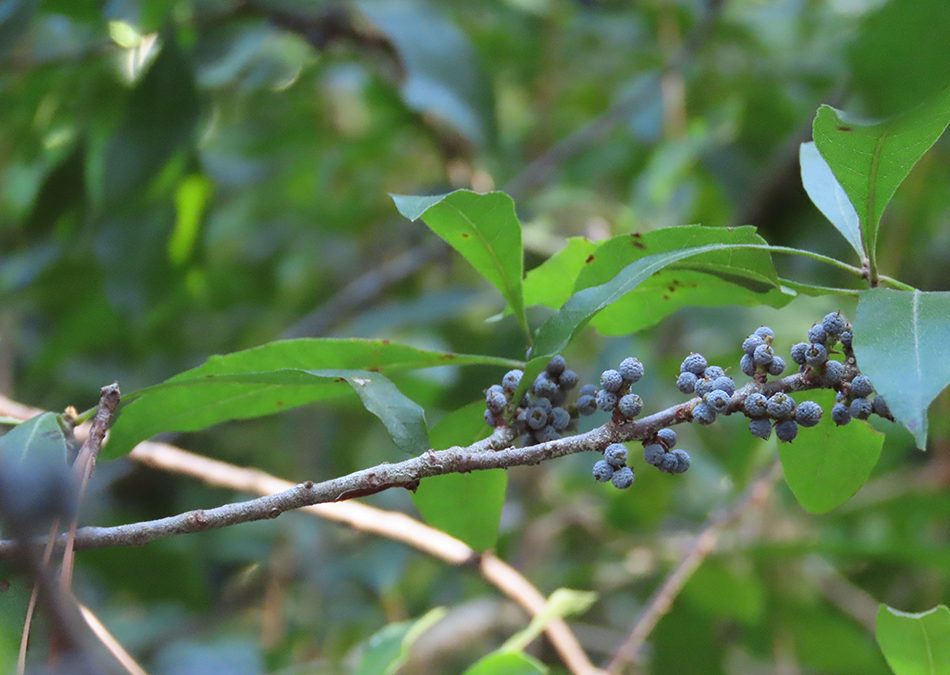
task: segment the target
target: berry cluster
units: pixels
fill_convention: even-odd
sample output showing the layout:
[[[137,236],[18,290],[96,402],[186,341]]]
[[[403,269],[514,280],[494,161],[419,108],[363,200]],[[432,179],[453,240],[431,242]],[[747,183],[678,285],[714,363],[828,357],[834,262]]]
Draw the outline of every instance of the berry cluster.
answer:
[[[780,376],[784,371],[786,367],[784,359],[774,353],[772,346],[774,335],[772,329],[766,326],[760,326],[742,342],[743,355],[740,360],[740,370],[749,377],[753,377],[760,382],[764,382],[767,375]]]
[[[594,479],[600,482],[610,481],[617,489],[625,489],[631,486],[635,477],[633,469],[627,466],[627,449],[623,444],[613,443],[604,449],[604,458],[596,462],[593,467],[592,472]]]
[[[578,413],[582,415],[591,415],[598,409],[608,412],[613,412],[615,417],[619,416],[619,421],[633,419],[642,411],[643,403],[641,396],[630,391],[631,386],[643,378],[644,368],[641,362],[635,357],[624,358],[616,369],[607,369],[601,373],[599,390],[593,384],[582,387],[576,405]]]
[[[857,375],[851,380],[850,384],[838,391],[835,404],[832,409],[832,419],[839,426],[849,423],[853,418],[865,420],[873,413],[887,419],[893,419],[888,406],[884,398],[878,395],[871,399],[874,389],[868,377],[864,375]]]
[[[691,353],[682,362],[676,385],[682,393],[694,393],[703,399],[692,410],[693,420],[700,424],[708,425],[714,422],[718,413],[729,414],[732,398],[736,388],[734,380],[719,366],[708,365],[707,360],[701,354]]]
[[[799,365],[801,372],[809,372],[824,386],[838,388],[842,383],[845,372],[844,364],[830,358],[839,342],[842,347],[846,358],[854,357],[851,349],[852,339],[852,326],[840,312],[833,312],[826,315],[821,322],[813,324],[808,333],[808,342],[798,342],[791,347],[791,356],[794,362]]]
[[[689,468],[691,463],[690,455],[683,449],[672,449],[677,440],[676,434],[670,427],[659,430],[654,438],[648,442],[644,442],[643,455],[646,462],[656,467],[663,472],[673,474],[685,473]]]

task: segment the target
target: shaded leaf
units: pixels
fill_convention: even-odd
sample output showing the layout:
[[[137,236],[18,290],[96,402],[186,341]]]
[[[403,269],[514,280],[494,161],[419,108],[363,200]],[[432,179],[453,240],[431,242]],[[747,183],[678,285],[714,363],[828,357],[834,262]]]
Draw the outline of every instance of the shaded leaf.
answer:
[[[463,474],[449,474],[424,479],[412,496],[413,502],[427,523],[460,539],[479,552],[495,546],[507,483],[507,472],[497,469]],[[491,431],[483,419],[484,401],[477,401],[446,415],[430,432],[430,441],[433,448],[444,449],[457,445],[466,446],[487,436]]]
[[[926,447],[928,429],[927,412],[930,403],[950,382],[950,361],[945,356],[946,346],[950,340],[950,293],[873,289],[862,293],[859,299],[854,329],[854,349],[860,369],[869,376],[877,391],[885,398],[894,417],[912,433],[920,450]]]
[[[544,664],[529,656],[520,652],[498,650],[487,655],[465,670],[463,675],[534,675],[547,673],[548,669]]]
[[[881,604],[876,621],[876,638],[888,664],[896,675],[937,675],[950,672],[950,610],[945,604],[921,613],[903,612]]]
[[[446,615],[445,608],[437,607],[415,620],[389,624],[369,638],[355,672],[359,675],[389,675],[396,672],[406,661],[412,646],[419,637]]]
[[[856,252],[861,261],[868,257],[864,250],[859,219],[854,207],[825,160],[819,152],[814,142],[801,143],[799,155],[802,182],[806,192],[813,203],[841,234]]]
[[[53,461],[64,464],[67,462],[67,443],[55,413],[44,412],[19,424],[0,437],[0,462],[5,465],[18,464],[34,460]]]
[[[514,203],[510,196],[502,192],[480,194],[467,190],[458,190],[448,194],[433,196],[413,196],[391,195],[401,215],[412,221],[421,219],[436,233],[464,257],[474,268],[500,291],[522,327],[527,331],[523,293],[523,253],[520,223],[515,212]]]
[[[875,257],[877,234],[882,213],[899,186],[922,156],[937,140],[950,122],[950,86],[947,86],[933,99],[907,112],[879,123],[869,124],[853,119],[845,113],[826,105],[820,106],[813,124],[813,135],[815,144],[858,213],[865,248],[873,261]]]
[[[820,423],[813,428],[801,428],[793,443],[779,443],[779,451],[786,481],[801,506],[810,513],[825,513],[844,503],[863,486],[877,462],[883,445],[884,435],[863,421],[855,420],[844,426],[837,427],[831,419],[830,411],[833,404],[833,393],[826,391],[799,392],[795,397],[798,402],[808,399],[817,401],[824,410]]]

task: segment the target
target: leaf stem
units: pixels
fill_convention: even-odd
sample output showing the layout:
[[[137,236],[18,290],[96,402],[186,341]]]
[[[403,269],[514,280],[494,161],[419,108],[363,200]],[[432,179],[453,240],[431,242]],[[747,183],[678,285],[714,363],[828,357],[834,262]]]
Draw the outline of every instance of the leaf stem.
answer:
[[[897,279],[886,275],[878,275],[878,280],[889,287],[900,290],[911,291],[917,290],[916,288]]]

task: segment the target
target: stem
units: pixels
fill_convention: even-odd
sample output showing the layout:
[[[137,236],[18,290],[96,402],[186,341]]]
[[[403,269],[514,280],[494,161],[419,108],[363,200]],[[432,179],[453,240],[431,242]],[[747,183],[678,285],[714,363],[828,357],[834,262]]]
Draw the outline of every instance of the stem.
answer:
[[[864,278],[864,269],[844,262],[832,257],[810,251],[790,247],[767,245],[762,247],[772,252],[805,257],[833,266],[848,272],[860,278]]]
[[[892,277],[885,275],[880,275],[876,278],[885,285],[895,289],[909,291],[917,290],[916,288]]]
[[[0,425],[4,425],[15,426],[21,424],[23,420],[13,417],[4,416],[0,416]]]

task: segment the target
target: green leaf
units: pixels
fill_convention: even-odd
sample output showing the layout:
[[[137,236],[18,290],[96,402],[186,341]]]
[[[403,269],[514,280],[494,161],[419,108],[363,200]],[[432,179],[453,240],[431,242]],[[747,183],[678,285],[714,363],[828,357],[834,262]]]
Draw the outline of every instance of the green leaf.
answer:
[[[426,2],[386,1],[358,2],[359,10],[392,42],[405,74],[400,87],[400,93],[409,108],[438,118],[447,123],[473,143],[483,145],[490,142],[495,135],[494,106],[491,84],[481,68],[475,51],[464,33],[435,6]]]
[[[0,437],[0,463],[5,465],[36,461],[51,461],[63,464],[67,463],[68,449],[65,437],[55,414],[49,411],[35,416],[19,424]]]
[[[600,244],[581,237],[570,237],[564,247],[541,264],[528,272],[524,282],[524,295],[526,306],[539,305],[557,308],[569,299],[574,289],[574,284],[589,258]]]
[[[877,462],[883,445],[884,435],[865,422],[854,420],[847,425],[839,427],[833,423],[830,413],[833,402],[833,393],[818,390],[796,393],[795,398],[800,402],[807,399],[816,400],[825,411],[820,422],[815,428],[801,428],[797,437],[792,443],[779,443],[779,451],[786,481],[801,506],[810,513],[825,513],[844,503],[863,486]]]
[[[503,192],[480,194],[467,190],[458,190],[450,193],[436,196],[411,196],[391,195],[400,214],[412,221],[422,219],[436,233],[464,257],[474,268],[500,291],[523,329],[527,332],[523,293],[523,253],[520,223],[515,212],[513,199]]]
[[[460,539],[479,552],[495,546],[507,485],[507,472],[498,469],[464,474],[451,474],[424,479],[412,496],[415,506],[429,524]],[[466,446],[487,436],[491,431],[483,419],[484,401],[477,401],[446,415],[430,432],[431,447],[443,449],[458,445]]]
[[[412,646],[419,637],[445,616],[447,610],[437,606],[415,621],[407,621],[389,624],[373,635],[367,642],[356,670],[356,675],[390,675],[398,670],[408,658]]]
[[[922,156],[937,140],[950,122],[950,86],[947,86],[934,98],[907,112],[879,123],[869,124],[853,119],[843,112],[826,105],[820,106],[813,124],[813,137],[819,151],[830,167],[835,177],[848,196],[859,216],[864,246],[871,260],[875,260],[877,233],[882,213],[899,186]]]
[[[758,244],[732,243],[681,248],[642,257],[627,265],[605,282],[579,290],[551,317],[538,329],[532,353],[533,357],[557,353],[566,347],[576,332],[600,312],[619,300],[666,267],[685,259],[702,256],[696,264],[700,270],[720,273],[732,269],[736,271],[737,276],[749,280],[768,280],[768,273],[744,266],[748,263],[732,265],[733,261],[740,258],[740,254],[752,251],[768,251],[768,245]]]
[[[344,394],[348,391],[347,380],[321,374],[330,371],[354,371],[346,377],[369,378],[373,386],[357,388],[366,405],[371,400],[385,408],[389,401],[411,420],[409,403],[388,381],[375,375],[406,370],[448,365],[482,364],[516,367],[520,362],[488,356],[466,355],[424,350],[383,340],[339,339],[297,339],[269,343],[252,349],[212,357],[203,365],[180,374],[162,383],[127,396],[103,452],[105,457],[117,457],[129,451],[136,443],[162,431],[195,431],[227,420],[259,417]],[[403,435],[400,431],[397,442],[407,451],[421,444],[421,434],[414,432]],[[419,422],[409,422],[406,431],[417,428]]]
[[[879,609],[876,622],[876,638],[888,664],[896,675],[938,675],[950,672],[950,609],[943,604],[921,613],[905,613],[882,604]]]
[[[548,670],[546,666],[532,657],[517,651],[503,651],[499,650],[488,654],[464,671],[463,675],[535,675],[547,673]]]
[[[802,183],[806,192],[813,203],[841,234],[856,252],[861,261],[867,257],[863,247],[859,216],[844,190],[838,182],[828,164],[819,152],[814,142],[801,143],[799,153]]]
[[[894,417],[912,433],[919,449],[924,449],[927,441],[927,411],[931,402],[950,382],[950,362],[945,355],[950,335],[950,293],[873,289],[862,293],[859,299],[854,328],[854,349],[860,369],[871,378],[877,392],[885,398]]]
[[[188,261],[198,240],[202,218],[213,190],[213,185],[209,179],[201,175],[191,175],[182,180],[176,191],[175,198],[176,213],[175,226],[168,243],[168,253],[170,261],[174,264],[179,266]]]
[[[597,599],[597,593],[560,588],[553,592],[547,601],[543,610],[534,616],[528,626],[507,640],[498,651],[521,651],[542,633],[553,619],[562,619],[567,616],[586,612]]]

